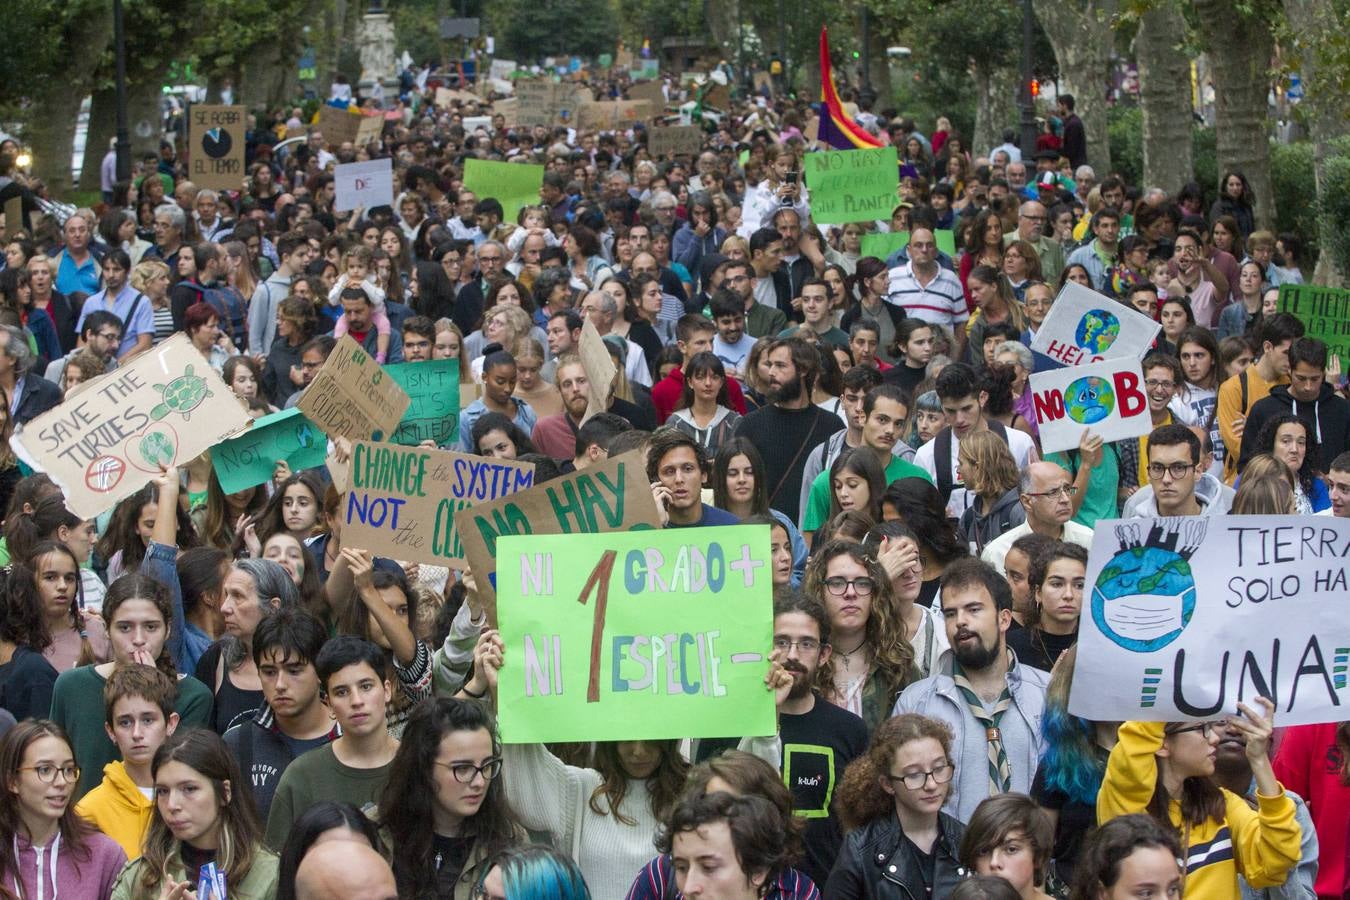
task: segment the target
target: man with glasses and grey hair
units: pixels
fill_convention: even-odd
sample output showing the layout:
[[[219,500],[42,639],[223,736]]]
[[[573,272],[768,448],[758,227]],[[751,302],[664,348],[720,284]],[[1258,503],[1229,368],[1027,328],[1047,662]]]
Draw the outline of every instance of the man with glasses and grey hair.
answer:
[[[8,412],[12,421],[17,424],[24,424],[61,403],[61,391],[57,385],[30,371],[36,359],[30,348],[26,334],[21,329],[11,326],[0,326],[0,384],[9,405]]]
[[[158,258],[175,269],[175,256],[183,244],[184,231],[186,224],[186,216],[182,208],[175,203],[165,202],[156,207],[154,212],[153,227],[155,241],[151,248],[144,254],[145,258]]]
[[[1018,225],[1017,229],[1004,235],[1004,244],[1017,240],[1025,241],[1034,247],[1041,264],[1042,273],[1044,278],[1051,281],[1057,279],[1065,264],[1064,252],[1059,243],[1045,233],[1048,216],[1047,208],[1040,202],[1032,200],[1021,204],[1018,215]]]
[[[1073,499],[1078,490],[1069,472],[1055,463],[1044,461],[1035,461],[1023,468],[1019,487],[1022,505],[1026,514],[1025,521],[987,544],[981,556],[982,560],[995,568],[1001,576],[1005,574],[1004,561],[1008,551],[1017,539],[1032,532],[1057,540],[1077,544],[1086,549],[1090,548],[1093,530],[1071,520],[1074,513]]]

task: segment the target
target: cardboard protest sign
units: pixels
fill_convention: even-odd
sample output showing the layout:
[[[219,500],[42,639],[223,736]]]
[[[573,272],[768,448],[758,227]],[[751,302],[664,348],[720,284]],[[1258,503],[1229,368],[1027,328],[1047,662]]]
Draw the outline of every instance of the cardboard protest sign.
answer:
[[[1122,303],[1110,299],[1090,289],[1069,281],[1061,290],[1031,345],[1031,349],[1067,366],[1072,366],[1117,358],[1142,359],[1154,342],[1161,326],[1151,318]]]
[[[435,94],[435,106],[443,108],[447,108],[454,104],[481,103],[481,98],[472,92],[438,87]]]
[[[336,192],[334,210],[341,212],[363,207],[367,210],[379,205],[393,205],[394,192],[392,158],[336,165],[334,172],[334,179]]]
[[[588,405],[584,418],[588,419],[594,415],[608,409],[610,395],[617,372],[617,366],[593,323],[587,318],[583,324],[582,333],[578,349],[580,358],[587,377],[589,390]]]
[[[662,81],[647,81],[636,83],[630,86],[627,92],[629,99],[634,101],[647,100],[655,110],[664,108],[666,101]]]
[[[247,125],[244,106],[192,104],[189,110],[189,171],[191,180],[200,187],[216,190],[240,190],[245,173],[244,158]]]
[[[654,113],[653,106],[649,101],[643,100],[584,102],[578,107],[576,123],[576,127],[584,129],[603,130],[614,130],[627,128],[636,123],[650,119]]]
[[[268,415],[252,422],[252,426],[238,436],[224,441],[211,448],[211,460],[223,492],[230,494],[270,481],[277,461],[285,461],[293,472],[325,465],[327,438],[299,409],[292,408]]]
[[[520,125],[542,125],[571,124],[575,121],[577,106],[589,99],[589,93],[576,85],[544,80],[522,80],[515,83],[515,94],[518,101],[517,119]]]
[[[880,232],[861,235],[860,256],[872,256],[885,261],[895,252],[908,246],[910,235],[908,231]],[[956,258],[955,236],[953,230],[938,230],[934,232],[936,246],[940,252],[945,253],[950,257]]]
[[[480,504],[456,514],[456,523],[468,562],[485,602],[491,607],[495,594],[498,537],[510,535],[535,535],[621,532],[655,528],[660,520],[647,476],[645,454],[636,450],[552,480],[512,496]]]
[[[501,737],[507,743],[771,735],[777,725],[773,697],[763,683],[772,641],[772,608],[768,529],[762,526],[641,531],[619,535],[505,537],[499,543],[498,612],[502,639],[512,664],[501,671],[498,696]]]
[[[533,486],[534,464],[359,440],[353,446],[347,493],[342,502],[342,529],[344,544],[363,548],[378,556],[458,568],[464,566],[464,552],[456,524],[456,513],[478,503],[497,499]]]
[[[719,84],[715,84],[705,93],[703,100],[704,107],[710,107],[721,110],[725,110],[729,107],[731,95],[729,85]]]
[[[1041,440],[1042,453],[1052,453],[1077,447],[1086,427],[1107,442],[1149,434],[1153,427],[1144,391],[1140,363],[1138,359],[1116,359],[1034,373],[1030,378],[1030,388]]]
[[[83,519],[97,516],[159,475],[162,465],[179,466],[250,425],[243,406],[183,333],[176,334],[109,373],[95,379],[68,400],[15,430],[10,446],[37,471],[46,472],[65,493],[67,506]]]
[[[669,155],[697,155],[703,146],[703,133],[700,127],[691,125],[682,126],[654,127],[648,130],[648,151],[654,158]]]
[[[1340,608],[1348,588],[1345,558],[1350,552],[1350,522],[1335,517],[1223,516],[1099,521],[1090,552],[1069,711],[1093,721],[1147,720],[1152,721],[1210,720],[1234,713],[1238,701],[1253,707],[1256,695],[1274,701],[1276,723],[1294,725],[1344,721],[1348,701],[1347,670],[1350,666],[1350,619],[1331,611]]]
[[[344,143],[365,144],[379,137],[384,125],[384,119],[379,116],[368,116],[324,104],[319,109],[318,129],[322,132],[325,144],[336,147]]]
[[[812,218],[818,223],[839,224],[887,218],[897,202],[898,176],[896,147],[891,146],[883,148],[812,152],[804,156],[806,183],[810,190]]]
[[[1306,335],[1324,341],[1328,346],[1329,352],[1339,357],[1343,373],[1350,370],[1350,290],[1311,285],[1298,285],[1286,284],[1280,286],[1278,301],[1280,311],[1292,314],[1304,324]]]
[[[458,360],[447,359],[389,365],[384,368],[389,377],[407,393],[411,402],[391,437],[392,442],[405,445],[415,445],[424,440],[431,440],[443,447],[458,441],[458,414],[460,410],[460,400]]]
[[[519,122],[519,102],[517,98],[512,97],[494,101],[492,105],[493,114],[502,114],[505,127],[515,127]]]
[[[519,210],[524,206],[538,204],[544,169],[542,165],[503,162],[470,158],[465,163],[464,186],[481,198],[495,198],[503,205],[504,221],[515,221]]]
[[[5,240],[10,240],[24,230],[22,208],[23,200],[22,196],[16,196],[5,202],[4,206],[5,224]]]
[[[304,391],[296,406],[330,437],[342,436],[354,440],[383,439],[399,424],[410,403],[408,395],[391,379],[380,365],[349,335],[344,334],[310,385]]]

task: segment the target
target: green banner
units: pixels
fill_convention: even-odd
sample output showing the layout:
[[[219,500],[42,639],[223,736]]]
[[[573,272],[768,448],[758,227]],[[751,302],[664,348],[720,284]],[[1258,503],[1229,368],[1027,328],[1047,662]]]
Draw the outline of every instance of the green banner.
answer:
[[[385,369],[392,381],[401,386],[410,398],[410,405],[389,440],[394,443],[411,446],[430,439],[442,448],[458,442],[458,417],[460,401],[458,361],[448,359],[386,365]]]
[[[231,494],[270,481],[278,460],[285,460],[293,472],[324,465],[328,438],[300,410],[292,408],[257,419],[250,428],[238,436],[224,441],[211,448],[212,464],[225,494]]]
[[[890,146],[883,148],[816,152],[805,155],[806,182],[810,192],[811,217],[818,224],[840,224],[889,218],[898,201],[897,148]]]
[[[1329,352],[1340,358],[1342,372],[1350,372],[1350,290],[1338,289],[1320,286],[1286,284],[1280,286],[1278,299],[1279,309],[1295,316],[1304,324],[1307,336],[1323,340],[1328,346]]]
[[[772,639],[772,592],[768,529],[761,525],[598,534],[503,536],[497,543],[497,616],[507,655],[498,690],[502,741],[512,743],[762,736],[776,732],[774,698],[764,685]]]
[[[908,245],[910,234],[907,230],[898,232],[884,232],[862,235],[861,239],[860,256],[865,257],[870,256],[885,260],[892,254]],[[955,260],[956,250],[954,232],[950,230],[938,230],[934,232],[937,249]]]
[[[466,161],[464,176],[464,186],[474,192],[480,199],[495,198],[502,204],[504,212],[503,222],[515,222],[520,208],[529,205],[537,205],[541,202],[539,194],[545,166],[474,159]]]

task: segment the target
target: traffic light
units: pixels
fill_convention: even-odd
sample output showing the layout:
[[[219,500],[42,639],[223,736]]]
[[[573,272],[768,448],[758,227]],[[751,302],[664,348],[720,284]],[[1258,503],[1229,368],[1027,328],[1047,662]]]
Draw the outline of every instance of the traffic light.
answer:
[[[1033,78],[1030,83],[1030,94],[1033,101],[1038,98],[1040,90],[1039,80]]]

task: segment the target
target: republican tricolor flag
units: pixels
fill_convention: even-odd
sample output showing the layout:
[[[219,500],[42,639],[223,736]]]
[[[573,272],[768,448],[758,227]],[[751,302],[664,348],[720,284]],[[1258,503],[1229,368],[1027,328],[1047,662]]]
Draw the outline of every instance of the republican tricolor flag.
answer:
[[[817,139],[837,149],[853,149],[874,148],[884,146],[881,140],[868,132],[848,116],[843,109],[833,75],[826,28],[822,26],[819,45],[822,101],[819,108],[820,125]]]

